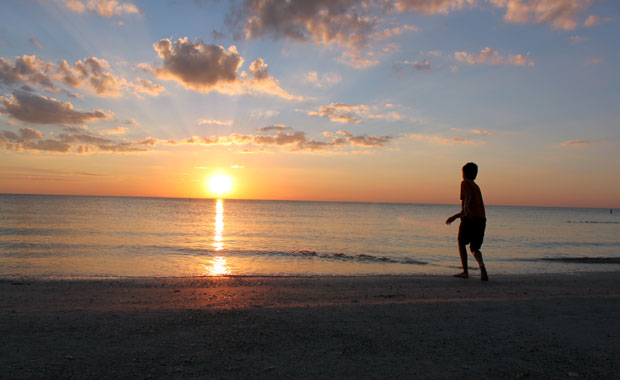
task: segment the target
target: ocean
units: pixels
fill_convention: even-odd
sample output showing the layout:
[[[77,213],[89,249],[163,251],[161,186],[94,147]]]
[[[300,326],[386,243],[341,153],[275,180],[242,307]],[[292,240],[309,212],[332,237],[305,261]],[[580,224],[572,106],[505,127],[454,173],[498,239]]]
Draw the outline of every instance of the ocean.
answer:
[[[459,211],[459,205],[234,200],[29,195],[0,195],[0,278],[31,278],[46,279],[69,278],[166,277],[231,275],[249,276],[412,275],[420,274],[449,275],[461,270],[456,241],[458,221],[449,226],[444,224],[445,218]],[[482,250],[489,274],[552,273],[620,270],[620,210],[598,209],[487,206],[487,229]],[[475,276],[476,261],[470,256],[470,265]]]

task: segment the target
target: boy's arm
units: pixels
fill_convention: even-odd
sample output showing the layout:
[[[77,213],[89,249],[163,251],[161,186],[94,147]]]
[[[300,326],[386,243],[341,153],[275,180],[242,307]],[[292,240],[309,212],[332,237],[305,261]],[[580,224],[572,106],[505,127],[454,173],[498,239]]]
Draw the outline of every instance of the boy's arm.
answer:
[[[460,212],[448,218],[445,223],[448,225],[449,225],[457,219],[461,217],[462,212]]]

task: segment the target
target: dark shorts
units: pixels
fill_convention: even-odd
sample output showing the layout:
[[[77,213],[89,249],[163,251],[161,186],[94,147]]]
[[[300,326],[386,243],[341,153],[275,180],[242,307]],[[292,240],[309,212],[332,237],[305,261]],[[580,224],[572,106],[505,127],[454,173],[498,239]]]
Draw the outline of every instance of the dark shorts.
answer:
[[[478,217],[466,217],[461,219],[461,222],[459,227],[458,240],[460,244],[470,245],[470,249],[475,250],[479,250],[483,242],[486,225],[486,218]]]

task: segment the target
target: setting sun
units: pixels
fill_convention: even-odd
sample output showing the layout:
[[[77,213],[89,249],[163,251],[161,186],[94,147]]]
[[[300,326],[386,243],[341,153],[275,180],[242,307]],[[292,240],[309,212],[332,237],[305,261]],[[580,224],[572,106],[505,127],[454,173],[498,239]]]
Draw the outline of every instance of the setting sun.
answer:
[[[207,184],[209,192],[213,194],[218,196],[222,196],[228,193],[232,190],[232,181],[231,177],[226,175],[219,174],[214,176],[213,176],[208,179]]]

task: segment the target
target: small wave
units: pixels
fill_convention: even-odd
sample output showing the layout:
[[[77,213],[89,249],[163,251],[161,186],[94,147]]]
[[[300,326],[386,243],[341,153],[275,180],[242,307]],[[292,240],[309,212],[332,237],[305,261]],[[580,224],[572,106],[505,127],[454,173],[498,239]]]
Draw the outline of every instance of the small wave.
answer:
[[[560,257],[556,258],[542,258],[538,260],[544,261],[553,262],[569,263],[590,264],[620,264],[620,257]]]
[[[585,224],[620,224],[620,221],[572,221],[568,220],[570,221],[566,221],[566,223]]]
[[[300,256],[315,257],[323,259],[343,261],[350,261],[374,263],[395,263],[417,265],[425,265],[429,263],[422,261],[409,258],[396,258],[384,256],[378,256],[366,254],[348,255],[342,252],[327,254],[318,253],[313,250],[294,250],[290,253],[293,255]]]

